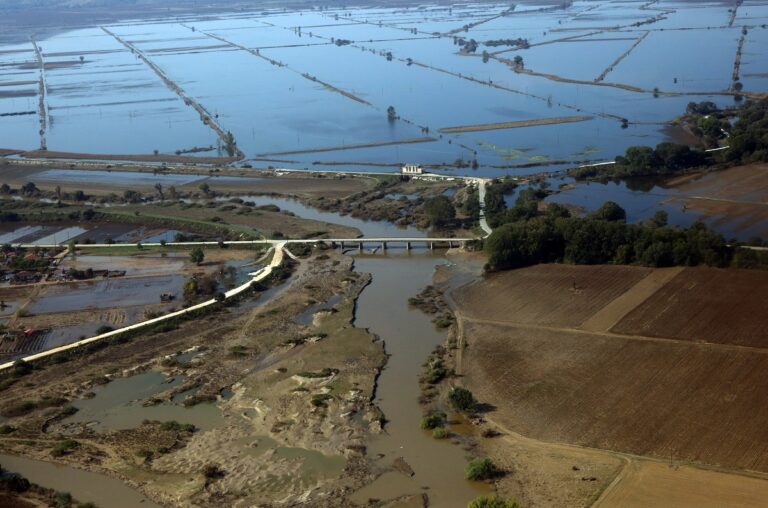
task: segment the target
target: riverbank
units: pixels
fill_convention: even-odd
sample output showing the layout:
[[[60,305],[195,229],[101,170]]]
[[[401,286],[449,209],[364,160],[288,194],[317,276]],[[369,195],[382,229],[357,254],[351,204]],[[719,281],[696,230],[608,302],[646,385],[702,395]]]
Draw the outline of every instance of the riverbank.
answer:
[[[40,458],[47,456],[61,434],[81,444],[59,459],[80,468],[118,476],[164,504],[185,505],[193,499],[203,505],[237,497],[255,503],[293,496],[296,500],[311,489],[311,500],[333,499],[366,479],[365,436],[379,427],[379,414],[370,403],[375,379],[384,359],[380,342],[374,342],[363,330],[349,327],[356,297],[369,280],[366,276],[351,271],[351,260],[333,251],[318,252],[303,260],[290,283],[264,304],[253,308],[247,301],[223,311],[227,319],[214,315],[179,325],[178,329],[131,340],[57,365],[53,364],[25,375],[24,383],[0,393],[0,407],[6,407],[14,400],[65,400],[52,407],[7,420],[15,430],[0,439],[3,451]],[[182,403],[176,394],[193,389],[195,399],[223,416],[215,428],[178,436],[167,443],[145,438],[152,424],[121,430],[99,430],[90,417],[80,423],[68,423],[70,412],[60,409],[98,394],[103,383],[120,377],[129,382],[137,372],[159,370],[170,379],[185,378],[182,387],[150,394],[150,399],[169,408]],[[295,320],[316,302],[326,301],[334,294],[343,296],[307,322]],[[140,399],[120,409],[141,415],[144,401]],[[205,477],[203,470],[214,463],[223,470],[220,477]],[[191,361],[175,354],[197,346],[200,352]],[[185,408],[174,410],[182,421]],[[188,411],[198,407],[194,401]]]

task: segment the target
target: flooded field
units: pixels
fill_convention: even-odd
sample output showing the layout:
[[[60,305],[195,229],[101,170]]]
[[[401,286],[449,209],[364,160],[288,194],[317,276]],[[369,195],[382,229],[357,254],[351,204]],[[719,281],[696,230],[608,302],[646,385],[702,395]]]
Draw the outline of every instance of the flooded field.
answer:
[[[556,168],[579,161],[609,159],[635,144],[654,144],[665,139],[664,124],[683,112],[688,101],[711,100],[722,106],[734,102],[729,94],[737,48],[745,29],[741,77],[745,92],[765,90],[768,71],[762,55],[768,41],[765,7],[753,1],[732,8],[731,4],[666,1],[592,2],[578,1],[561,6],[490,4],[426,5],[407,8],[330,8],[287,12],[279,10],[115,24],[68,31],[43,40],[0,47],[0,148],[100,154],[156,154],[196,156],[227,156],[234,150],[222,141],[230,131],[248,163],[257,166],[375,169],[390,168],[407,161],[467,172],[471,161],[478,159],[477,174],[489,176],[537,171],[519,166],[537,163]],[[488,124],[529,122],[536,126],[486,131],[440,133],[442,128]],[[541,125],[577,115],[589,118],[579,123]],[[629,119],[629,128],[621,128],[621,118]]]

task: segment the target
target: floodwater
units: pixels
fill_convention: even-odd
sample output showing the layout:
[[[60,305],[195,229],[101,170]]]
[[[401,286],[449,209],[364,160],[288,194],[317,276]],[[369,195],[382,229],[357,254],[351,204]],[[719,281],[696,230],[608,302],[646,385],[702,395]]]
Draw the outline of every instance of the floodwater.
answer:
[[[122,430],[138,427],[143,420],[170,421],[174,420],[183,423],[190,423],[203,430],[217,428],[223,424],[223,418],[220,409],[213,403],[204,403],[189,407],[184,407],[181,400],[143,407],[142,402],[164,391],[178,386],[183,383],[184,377],[167,378],[164,374],[154,371],[144,373],[125,378],[115,379],[105,386],[94,389],[95,397],[74,401],[72,405],[78,408],[78,412],[64,420],[63,423],[87,423],[99,431]]]
[[[20,474],[32,482],[60,492],[69,492],[80,502],[90,502],[102,507],[119,508],[160,508],[160,506],[118,480],[105,475],[86,471],[63,465],[57,464],[4,454],[0,454],[0,463],[4,469]]]
[[[325,211],[306,206],[299,201],[287,198],[282,198],[270,196],[237,196],[244,201],[251,202],[258,206],[273,204],[277,206],[282,210],[293,213],[302,218],[315,220],[357,228],[362,233],[363,237],[424,237],[427,233],[412,226],[400,226],[387,221],[376,221],[357,218],[347,215],[341,215],[336,212]],[[225,200],[230,198],[221,198]]]
[[[668,1],[648,5],[643,1],[615,2],[578,0],[563,8],[546,5],[511,6],[503,3],[477,5],[346,8],[226,13],[216,16],[159,19],[142,23],[120,22],[104,27],[81,28],[39,41],[44,67],[42,71],[31,42],[0,47],[0,139],[4,147],[31,149],[45,142],[50,150],[125,154],[176,153],[207,156],[223,154],[217,136],[192,106],[195,100],[224,131],[232,131],[239,147],[254,165],[299,168],[380,170],[404,162],[445,165],[477,158],[481,167],[474,173],[484,177],[535,172],[539,169],[514,167],[533,162],[568,161],[548,166],[555,169],[584,159],[609,160],[635,144],[655,144],[668,138],[662,125],[683,112],[688,101],[712,100],[722,106],[734,103],[730,96],[714,95],[729,88],[736,49],[743,25],[751,25],[744,44],[741,76],[745,91],[762,91],[768,82],[765,60],[767,8],[758,1],[739,5],[734,23],[729,27],[730,5]],[[567,116],[585,115],[593,118],[582,123],[440,135],[443,127]],[[37,79],[45,77],[47,124],[42,137],[39,132]],[[482,58],[483,50],[509,61],[519,55],[533,75],[514,72],[505,61]],[[479,42],[475,55],[461,55],[457,37]],[[518,49],[503,40],[526,37],[531,47]],[[433,142],[379,145],[433,135]],[[394,107],[399,119],[388,121],[387,107]],[[620,129],[619,117],[632,121],[628,129]],[[653,89],[690,95],[653,94]],[[592,82],[604,74],[603,87]]]
[[[381,466],[388,466],[400,456],[414,469],[415,475],[409,478],[400,473],[387,473],[355,494],[354,499],[363,503],[369,498],[390,499],[401,495],[428,493],[431,506],[463,508],[478,495],[490,493],[490,487],[482,483],[470,482],[464,479],[464,469],[469,459],[463,449],[447,440],[436,440],[427,432],[420,429],[422,408],[417,401],[420,393],[418,378],[422,371],[422,364],[435,347],[445,341],[445,333],[437,331],[429,316],[408,306],[407,299],[431,283],[435,267],[447,263],[446,258],[436,254],[411,252],[384,256],[356,256],[355,270],[372,274],[373,281],[363,292],[358,300],[355,326],[367,328],[384,340],[386,352],[391,355],[379,379],[375,402],[383,411],[388,421],[383,435],[374,437],[369,443],[368,455],[372,457],[382,453]]]
[[[167,292],[180,294],[186,278],[180,275],[165,275],[160,276],[141,278],[120,278],[79,282],[48,287],[27,307],[31,313],[68,312],[82,310],[135,306],[159,303],[159,294]]]

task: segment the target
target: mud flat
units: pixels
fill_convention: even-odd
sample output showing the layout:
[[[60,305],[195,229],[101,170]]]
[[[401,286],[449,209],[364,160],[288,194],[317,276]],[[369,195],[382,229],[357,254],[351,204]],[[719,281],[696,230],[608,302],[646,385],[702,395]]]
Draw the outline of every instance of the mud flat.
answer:
[[[671,202],[678,203],[686,210],[698,213],[701,218],[710,220],[716,225],[730,231],[729,237],[733,235],[746,240],[753,236],[768,236],[768,164],[752,164],[675,180],[668,183],[672,188],[682,193],[681,197],[674,198]]]
[[[475,132],[493,130],[498,130],[559,124],[588,121],[594,118],[591,116],[571,116],[567,117],[546,118],[529,120],[506,122],[460,126],[440,128],[438,132],[445,133],[454,133]]]
[[[709,477],[710,500],[698,506],[719,506],[717,500],[730,496],[747,506],[760,506],[755,500],[768,493],[768,482],[760,479],[768,470],[764,447],[768,445],[768,432],[762,424],[768,413],[759,402],[768,394],[768,384],[762,374],[768,363],[763,331],[768,324],[765,313],[755,309],[765,301],[759,290],[768,283],[761,272],[704,268],[664,271],[630,267],[545,265],[497,274],[459,289],[455,297],[467,345],[462,358],[464,381],[481,401],[495,407],[486,416],[503,433],[538,440],[549,446],[559,443],[600,450],[627,463],[610,490],[605,506],[612,506],[610,499],[639,500],[645,489],[658,489],[656,497],[674,489],[691,490],[690,503],[671,503],[683,507],[702,499],[694,486]],[[633,467],[645,468],[648,459],[676,466],[666,474],[649,466],[648,480],[624,482]],[[536,499],[535,494],[505,480],[500,488],[523,499]],[[711,313],[722,321],[715,326],[705,318]],[[701,471],[695,466],[716,467],[717,471]],[[602,472],[595,481],[611,483]],[[680,463],[695,467],[678,471]]]

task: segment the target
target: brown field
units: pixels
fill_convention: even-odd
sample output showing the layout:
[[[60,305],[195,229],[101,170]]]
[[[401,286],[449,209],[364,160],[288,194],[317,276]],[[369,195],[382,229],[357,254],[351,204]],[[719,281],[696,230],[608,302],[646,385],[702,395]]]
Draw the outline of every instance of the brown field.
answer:
[[[612,330],[618,333],[758,347],[768,347],[768,273],[762,271],[701,268],[688,268],[621,320]]]
[[[650,273],[650,269],[638,267],[613,266],[539,265],[530,268],[499,273],[464,288],[456,296],[462,313],[471,318],[520,323],[565,326],[578,326],[600,309],[626,291]]]
[[[764,479],[681,466],[652,462],[640,462],[629,466],[617,488],[610,489],[593,507],[610,507],[639,508],[651,506],[662,508],[687,508],[720,507],[740,508],[765,506],[765,501],[768,497],[768,483]]]
[[[502,494],[516,496],[528,506],[589,506],[600,495],[598,506],[761,506],[768,493],[768,483],[761,478],[768,472],[768,409],[763,402],[768,394],[768,349],[762,349],[761,332],[767,328],[768,274],[754,271],[705,268],[650,270],[635,267],[543,265],[494,275],[455,291],[460,332],[467,343],[458,367],[464,382],[489,409],[484,418],[504,434],[500,440],[488,442],[487,453],[522,477],[504,479],[499,485]],[[580,449],[597,455],[571,459],[580,470],[572,478],[595,477],[598,494],[588,499],[585,491],[572,490],[578,483],[569,484],[563,458]],[[619,460],[626,464],[613,482],[609,466]],[[546,496],[523,484],[524,480],[548,491]],[[560,460],[544,459],[556,451]],[[699,470],[696,465],[722,470]],[[743,477],[746,470],[759,478]]]
[[[547,441],[564,442],[661,458],[699,462],[729,468],[768,471],[768,426],[768,408],[764,403],[768,390],[768,353],[662,340],[639,340],[591,333],[472,323],[465,326],[470,344],[463,358],[466,382],[480,400],[499,408],[490,415],[504,426],[524,435]]]
[[[445,133],[458,133],[508,129],[549,125],[586,121],[594,118],[590,116],[569,116],[567,117],[544,118],[538,119],[495,123],[470,125],[440,128],[438,132]]]

